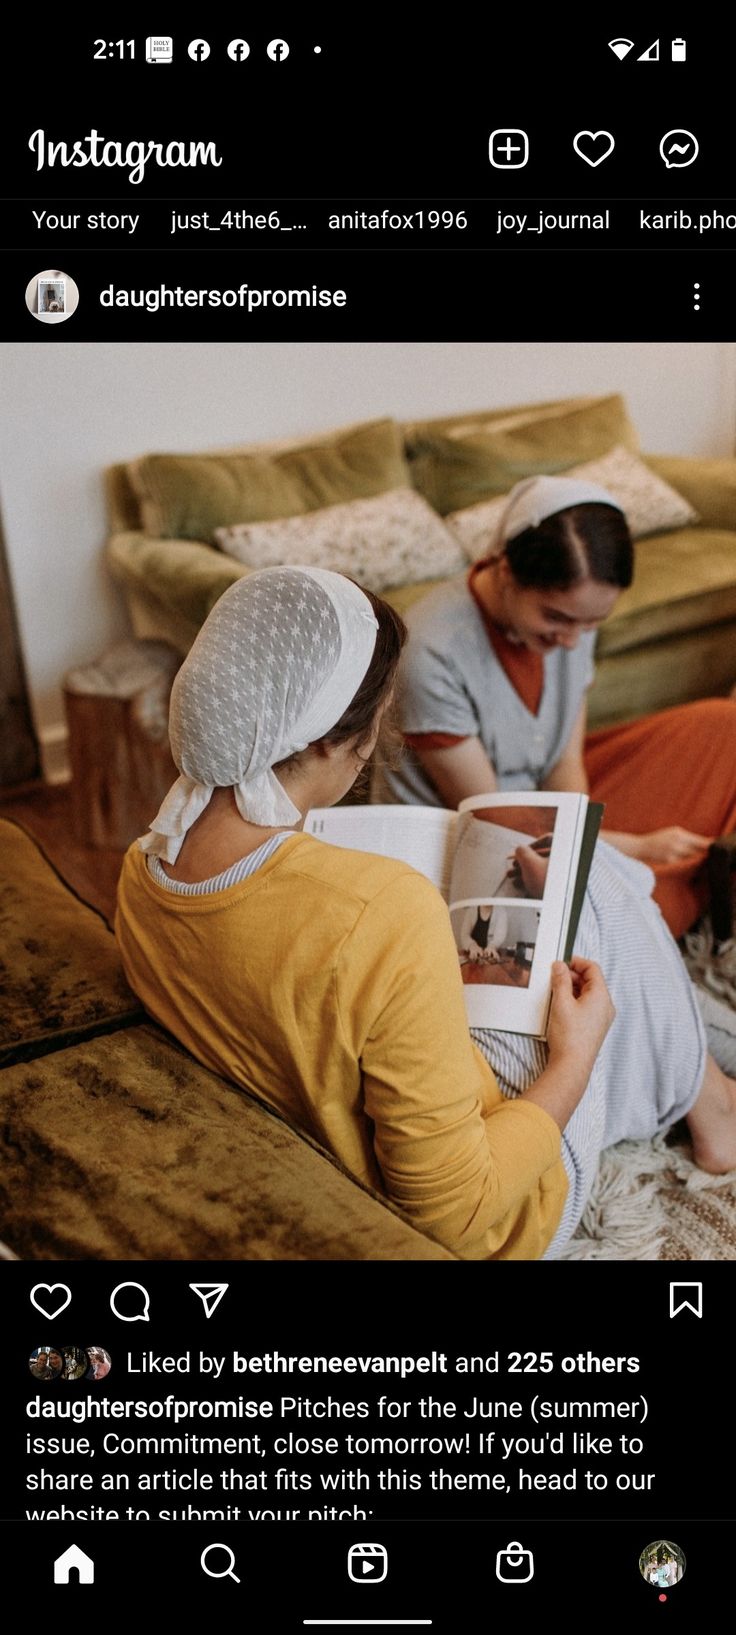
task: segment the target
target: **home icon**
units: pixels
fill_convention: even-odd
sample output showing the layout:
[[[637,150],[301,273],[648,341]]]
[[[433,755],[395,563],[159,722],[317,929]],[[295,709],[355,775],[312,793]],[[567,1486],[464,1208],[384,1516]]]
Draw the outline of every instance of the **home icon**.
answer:
[[[72,1544],[54,1563],[54,1583],[70,1583],[70,1572],[77,1571],[79,1584],[94,1583],[94,1562],[78,1547]]]

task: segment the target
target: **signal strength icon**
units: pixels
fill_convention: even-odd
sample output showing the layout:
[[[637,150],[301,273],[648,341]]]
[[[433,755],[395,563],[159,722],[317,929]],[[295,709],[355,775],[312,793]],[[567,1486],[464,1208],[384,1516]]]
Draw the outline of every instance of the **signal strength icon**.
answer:
[[[633,48],[634,41],[620,37],[609,42],[609,47],[621,61]]]

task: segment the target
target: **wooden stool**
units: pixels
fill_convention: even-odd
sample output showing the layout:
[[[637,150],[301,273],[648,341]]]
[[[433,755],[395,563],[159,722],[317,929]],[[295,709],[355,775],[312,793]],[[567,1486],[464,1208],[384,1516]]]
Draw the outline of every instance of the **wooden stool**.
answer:
[[[710,846],[708,856],[708,874],[710,894],[710,910],[713,935],[716,943],[731,939],[733,927],[732,876],[736,867],[736,834],[721,837]]]
[[[149,640],[120,642],[93,663],[70,671],[63,682],[72,770],[72,795],[75,836],[82,845],[123,850],[146,829],[177,774],[168,745],[168,707],[172,681],[181,661],[180,655],[165,643]]]

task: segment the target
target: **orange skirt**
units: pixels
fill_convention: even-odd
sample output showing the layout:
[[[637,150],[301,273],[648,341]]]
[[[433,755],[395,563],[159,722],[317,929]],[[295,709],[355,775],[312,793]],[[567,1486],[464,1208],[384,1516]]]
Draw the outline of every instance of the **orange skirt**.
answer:
[[[713,698],[673,708],[625,724],[590,732],[585,739],[584,759],[592,798],[605,804],[603,827],[639,835],[676,824],[712,839],[736,831],[736,699]],[[709,901],[704,852],[687,861],[655,866],[656,884],[654,895],[675,938],[681,936],[703,912]]]

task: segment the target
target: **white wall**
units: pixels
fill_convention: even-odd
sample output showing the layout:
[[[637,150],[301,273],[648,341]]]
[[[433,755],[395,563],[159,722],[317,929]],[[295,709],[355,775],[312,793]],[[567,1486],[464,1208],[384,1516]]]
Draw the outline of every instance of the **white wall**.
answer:
[[[36,722],[47,756],[63,742],[63,712],[58,684],[67,667],[88,661],[127,630],[121,595],[107,575],[102,552],[106,529],[101,477],[103,466],[155,449],[185,450],[289,435],[388,413],[402,419],[591,392],[623,391],[647,451],[726,455],[736,449],[736,349],[729,343],[631,343],[175,344],[48,344],[41,342],[3,347],[2,503],[10,570]]]

